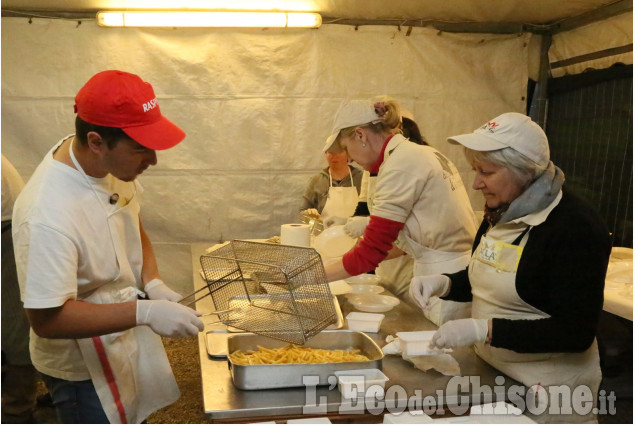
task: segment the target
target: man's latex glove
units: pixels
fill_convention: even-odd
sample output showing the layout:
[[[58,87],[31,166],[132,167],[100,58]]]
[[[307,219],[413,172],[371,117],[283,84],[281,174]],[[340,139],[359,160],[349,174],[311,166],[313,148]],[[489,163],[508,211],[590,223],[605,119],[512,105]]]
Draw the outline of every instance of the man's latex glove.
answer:
[[[154,278],[144,286],[144,291],[147,295],[150,300],[166,300],[174,302],[180,301],[183,297],[178,293],[172,290],[160,279]]]
[[[449,321],[443,324],[432,337],[430,344],[431,347],[446,348],[457,348],[485,342],[488,334],[488,319],[476,319],[468,318]]]
[[[199,317],[201,313],[183,305],[173,302],[165,300],[138,300],[136,308],[136,321],[137,325],[145,325],[150,326],[153,331],[161,336],[170,337],[184,337],[193,336],[204,329],[205,325]]]
[[[411,281],[409,289],[410,297],[418,303],[423,309],[428,310],[430,309],[430,298],[436,296],[440,297],[444,295],[448,292],[450,285],[450,277],[443,275],[428,275],[426,276],[414,276]]]
[[[366,216],[358,216],[356,217],[352,217],[348,218],[347,222],[346,222],[344,230],[349,236],[353,238],[357,238],[361,237],[364,233],[366,227],[370,221],[370,217]]]
[[[334,226],[341,225],[345,225],[348,219],[348,218],[344,217],[330,216],[323,220],[323,225],[325,229]]]

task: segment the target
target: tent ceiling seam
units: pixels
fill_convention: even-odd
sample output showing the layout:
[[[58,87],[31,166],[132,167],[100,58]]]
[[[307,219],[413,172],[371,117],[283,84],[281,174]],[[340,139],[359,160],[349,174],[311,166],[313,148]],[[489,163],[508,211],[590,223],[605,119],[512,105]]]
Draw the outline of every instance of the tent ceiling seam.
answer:
[[[633,43],[627,45],[606,49],[582,55],[575,56],[573,57],[558,61],[552,62],[550,64],[551,69],[563,67],[593,60],[622,54],[634,51],[633,50]]]

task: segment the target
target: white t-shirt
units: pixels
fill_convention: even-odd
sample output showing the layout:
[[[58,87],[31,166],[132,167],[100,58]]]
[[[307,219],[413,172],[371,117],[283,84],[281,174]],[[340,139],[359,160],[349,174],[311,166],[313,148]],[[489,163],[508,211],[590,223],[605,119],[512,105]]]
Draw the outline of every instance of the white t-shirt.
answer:
[[[4,155],[1,155],[1,221],[11,220],[12,218],[13,205],[18,195],[24,186],[24,182],[23,180],[15,168]]]
[[[391,138],[386,148],[383,162],[377,175],[373,204],[372,215],[406,224],[402,232],[422,246],[440,251],[453,253],[470,252],[476,231],[476,226],[470,202],[464,186],[456,167],[444,156],[432,147],[412,143],[398,133]]]
[[[14,206],[13,225],[13,236],[19,284],[25,308],[35,309],[59,307],[68,300],[83,299],[99,287],[116,279],[120,273],[107,221],[106,214],[113,211],[130,200],[139,188],[135,182],[124,182],[109,175],[100,179],[85,176],[80,171],[53,159],[53,153],[67,136],[48,152],[20,194]],[[76,341],[71,339],[52,339],[40,338],[31,331],[30,351],[33,363],[37,370],[51,376],[68,380],[79,380],[90,379],[90,375],[84,364]],[[111,205],[108,201],[115,192],[119,195],[119,203]]]

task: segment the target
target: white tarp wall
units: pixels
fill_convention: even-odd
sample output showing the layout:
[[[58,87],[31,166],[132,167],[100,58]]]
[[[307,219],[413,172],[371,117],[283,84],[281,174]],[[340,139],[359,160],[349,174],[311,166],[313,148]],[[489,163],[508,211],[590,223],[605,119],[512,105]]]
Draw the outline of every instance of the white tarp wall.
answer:
[[[554,35],[552,45],[549,51],[550,62],[555,62],[608,49],[631,45],[633,41],[633,12],[622,13],[622,14]],[[633,55],[632,50],[630,52],[587,61],[552,70],[553,77],[559,77],[566,74],[576,74],[581,73],[590,68],[597,69],[607,68],[616,63],[633,64]]]
[[[448,155],[461,170],[475,209],[482,209],[482,197],[470,189],[472,176],[459,148],[446,144],[445,137],[470,131],[503,111],[525,112],[529,35],[478,35],[439,33],[431,29],[415,28],[409,36],[395,27],[377,26],[355,27],[324,24],[319,30],[149,29],[123,29],[101,28],[91,21],[82,22],[40,19],[2,18],[2,150],[26,180],[51,146],[63,136],[74,131],[73,99],[77,91],[93,74],[109,68],[134,72],[153,84],[163,113],[187,132],[187,139],[175,148],[158,153],[158,164],[139,177],[145,189],[141,218],[154,244],[163,278],[172,286],[188,288],[191,283],[190,242],[214,242],[237,238],[265,238],[279,234],[279,225],[296,221],[302,194],[311,175],[327,165],[321,149],[331,127],[333,114],[343,98],[389,94],[411,111],[431,145]]]

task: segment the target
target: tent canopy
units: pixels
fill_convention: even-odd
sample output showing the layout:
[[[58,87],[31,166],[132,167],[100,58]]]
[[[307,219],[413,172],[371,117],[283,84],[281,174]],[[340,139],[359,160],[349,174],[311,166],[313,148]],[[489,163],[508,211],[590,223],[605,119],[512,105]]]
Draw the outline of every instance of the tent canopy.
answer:
[[[163,113],[187,132],[187,139],[176,147],[158,154],[158,165],[147,170],[139,179],[144,188],[142,214],[143,225],[154,243],[162,276],[173,286],[192,284],[189,243],[214,242],[237,238],[265,238],[278,234],[281,224],[297,221],[302,195],[311,176],[327,165],[321,149],[341,99],[388,95],[395,98],[413,115],[430,144],[448,156],[458,166],[475,209],[483,209],[481,193],[470,189],[473,175],[459,148],[445,142],[446,137],[467,132],[505,111],[526,112],[528,78],[538,79],[542,33],[552,37],[549,63],[583,58],[556,69],[562,72],[580,72],[587,68],[605,68],[616,62],[632,63],[632,1],[574,0],[498,0],[483,2],[459,0],[392,0],[387,7],[385,0],[289,1],[270,2],[278,9],[318,11],[324,18],[320,29],[226,29],[101,28],[93,20],[97,10],[125,8],[167,7],[168,1],[67,0],[61,3],[44,0],[2,0],[2,150],[26,181],[54,142],[74,131],[73,103],[76,92],[94,74],[105,69],[121,69],[138,74],[153,85]],[[180,8],[213,8],[217,1],[179,1]],[[262,1],[233,0],[232,9],[252,7]],[[610,55],[597,53],[630,45],[630,49]]]
[[[485,2],[469,0],[428,0],[424,1],[408,0],[392,0],[388,7],[384,0],[269,0],[265,2],[250,0],[233,0],[229,2],[221,0],[181,0],[177,3],[181,9],[206,9],[227,8],[229,3],[232,10],[262,8],[264,3],[269,10],[308,11],[321,13],[327,23],[337,20],[396,20],[457,23],[473,22],[511,24],[526,24],[532,26],[548,26],[576,17],[580,17],[610,6],[614,7],[625,2],[610,0],[577,0],[569,1],[547,0],[536,0],[529,2],[521,0],[492,0]],[[52,2],[48,0],[3,0],[2,11],[33,11],[74,14],[93,14],[100,10],[164,8],[173,6],[174,2],[167,0],[157,0],[150,2],[146,0],[66,0],[62,2]]]

